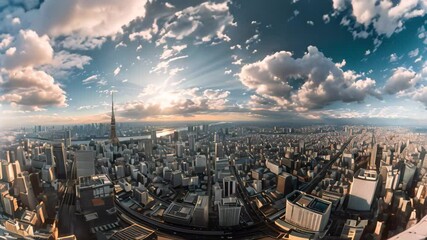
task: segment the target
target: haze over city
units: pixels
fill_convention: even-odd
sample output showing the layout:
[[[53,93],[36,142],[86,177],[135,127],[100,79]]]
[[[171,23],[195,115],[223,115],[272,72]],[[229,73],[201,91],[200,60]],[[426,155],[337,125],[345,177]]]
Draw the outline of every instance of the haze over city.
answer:
[[[115,92],[117,119],[121,122],[156,121],[235,121],[277,121],[319,123],[335,122],[421,124],[426,120],[425,55],[426,38],[424,1],[311,1],[307,0],[277,1],[261,4],[257,1],[145,1],[141,0],[88,2],[82,1],[47,1],[5,0],[0,5],[1,33],[0,58],[1,78],[1,126],[16,127],[25,124],[58,124],[108,122],[111,91]]]

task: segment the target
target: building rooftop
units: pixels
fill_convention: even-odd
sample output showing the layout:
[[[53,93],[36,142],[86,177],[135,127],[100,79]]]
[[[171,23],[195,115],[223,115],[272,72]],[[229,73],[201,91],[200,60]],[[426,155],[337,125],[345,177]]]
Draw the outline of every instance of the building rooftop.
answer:
[[[169,206],[165,211],[163,215],[182,219],[186,219],[190,217],[192,217],[191,216],[193,209],[191,206],[184,205],[175,203],[176,202],[172,202]]]
[[[354,176],[356,177],[354,178],[369,180],[374,181],[378,180],[378,173],[374,170],[359,169]]]
[[[321,199],[304,193],[299,191],[294,191],[294,192],[288,195],[287,200],[302,207],[318,212],[323,213],[325,213],[330,205],[332,203]]]
[[[135,239],[133,240],[146,239],[148,236],[156,234],[153,231],[143,227],[142,226],[137,224],[134,224],[119,231],[118,231],[112,235],[110,239],[113,240],[126,240]]]
[[[101,175],[96,175],[80,177],[79,180],[79,186],[80,188],[91,187],[95,187],[105,185],[110,185],[112,184],[108,177],[104,174],[99,174]]]

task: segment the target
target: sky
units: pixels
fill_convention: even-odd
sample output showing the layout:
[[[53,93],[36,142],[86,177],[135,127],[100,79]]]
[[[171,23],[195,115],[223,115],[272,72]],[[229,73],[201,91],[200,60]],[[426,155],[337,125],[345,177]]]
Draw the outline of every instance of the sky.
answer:
[[[117,122],[164,121],[278,121],[290,123],[363,123],[424,124],[427,119],[427,30],[427,2],[423,0],[289,0],[219,0],[215,1],[143,0],[0,0],[0,127],[15,127],[39,124],[72,124],[110,121],[111,93],[114,92]]]

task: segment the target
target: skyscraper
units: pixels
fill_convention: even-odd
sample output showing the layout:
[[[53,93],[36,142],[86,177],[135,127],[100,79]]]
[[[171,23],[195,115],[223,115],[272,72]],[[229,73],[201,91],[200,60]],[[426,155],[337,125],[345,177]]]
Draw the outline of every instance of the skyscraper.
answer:
[[[116,125],[114,111],[114,105],[113,92],[112,94],[112,109],[111,122],[110,139],[112,144],[117,146],[118,144],[119,146],[119,141],[116,132]]]
[[[94,175],[95,173],[95,151],[89,150],[79,150],[75,152],[75,156],[77,171],[77,177],[88,176]]]
[[[64,143],[55,143],[57,144],[53,144],[53,154],[55,158],[56,167],[57,177],[59,179],[67,179],[66,157],[65,149],[64,147]]]
[[[234,197],[231,197],[227,198],[222,198],[222,199],[218,207],[219,221],[219,225],[222,226],[232,226],[239,225],[240,219],[240,214],[242,206],[238,199]]]
[[[378,183],[378,175],[375,170],[371,170],[359,169],[354,175],[353,182],[350,189],[348,207],[350,209],[360,211],[369,211],[374,200],[375,195]]]

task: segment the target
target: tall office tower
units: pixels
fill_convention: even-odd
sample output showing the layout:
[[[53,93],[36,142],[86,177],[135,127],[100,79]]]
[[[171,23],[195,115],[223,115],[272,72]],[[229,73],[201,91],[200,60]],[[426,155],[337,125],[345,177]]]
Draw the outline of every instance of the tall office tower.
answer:
[[[297,228],[315,232],[320,232],[324,231],[328,223],[331,212],[332,203],[308,194],[295,190],[286,197],[286,207],[285,222],[295,226]]]
[[[292,175],[288,173],[285,172],[280,175],[278,175],[276,191],[283,193],[285,196],[293,191],[292,179]]]
[[[64,145],[63,143],[55,143],[57,144],[53,144],[53,154],[55,158],[57,179],[61,179],[62,180],[67,179],[67,175],[66,158],[66,154],[65,150]]]
[[[46,165],[48,165],[53,166],[55,163],[54,159],[53,150],[52,146],[49,146],[45,148],[46,161]]]
[[[195,153],[197,151],[196,146],[196,135],[194,134],[190,134],[188,137],[189,147],[190,153]]]
[[[79,150],[75,152],[75,161],[77,174],[77,178],[84,176],[90,176],[95,174],[95,151],[89,150]]]
[[[360,169],[354,174],[353,181],[351,185],[348,204],[347,208],[350,209],[360,211],[370,211],[376,192],[379,179],[378,173],[374,170],[370,170]]]
[[[414,164],[410,162],[406,162],[405,164],[405,168],[403,172],[402,189],[404,190],[408,190],[412,187],[413,179],[415,175],[417,168]]]
[[[116,132],[116,124],[114,112],[114,105],[113,92],[112,95],[112,113],[111,117],[110,132],[110,139],[111,143],[115,146],[117,146],[119,145],[119,141]]]
[[[238,199],[235,197],[231,197],[229,198],[225,198],[221,199],[221,201],[218,207],[219,219],[219,225],[222,226],[228,227],[229,226],[234,226],[239,225],[240,218],[240,214],[242,206]]]
[[[20,163],[21,167],[21,169],[25,169],[26,167],[26,163],[24,153],[24,149],[20,146],[18,146],[16,150],[16,158],[19,163]]]
[[[198,226],[204,227],[208,226],[209,220],[209,196],[198,196],[197,201],[194,208],[192,222],[193,225]]]
[[[235,194],[236,192],[237,185],[237,181],[233,178],[235,177],[228,176],[223,179],[223,197],[229,197]]]
[[[176,155],[178,158],[182,158],[183,157],[184,147],[182,143],[178,141],[176,144]]]
[[[176,142],[179,140],[179,132],[178,131],[174,131],[173,134],[173,141]]]
[[[215,132],[214,135],[214,141],[215,143],[219,143],[220,141],[220,136],[218,132]]]
[[[66,147],[72,146],[71,145],[71,131],[69,130],[65,130],[64,133],[64,142]]]
[[[300,141],[299,139],[299,149],[298,149],[300,153],[303,153],[305,148],[305,142],[302,138]]]
[[[197,155],[195,158],[194,164],[196,173],[200,173],[204,171],[206,169],[207,163],[207,159],[205,155]]]
[[[371,155],[370,157],[369,168],[378,171],[380,166],[381,158],[382,160],[383,149],[379,144],[375,144],[372,149]]]
[[[3,181],[11,183],[15,178],[14,172],[13,165],[12,163],[5,161],[7,160],[2,160],[1,163],[1,173],[2,179]]]
[[[223,144],[221,143],[215,143],[215,158],[222,158],[224,157],[224,153]]]
[[[399,169],[393,169],[392,166],[383,166],[383,169],[384,167],[386,171],[385,184],[385,189],[389,189],[393,190],[397,189],[397,188],[399,184],[400,174]]]
[[[219,159],[221,158],[216,158],[215,161],[214,170],[215,168],[215,179],[214,177],[215,182],[216,182],[223,179],[219,179],[219,175],[220,171],[222,171],[227,167],[229,167],[229,162],[227,158],[225,158]]]
[[[37,203],[37,199],[34,193],[34,192],[28,172],[22,172],[17,178],[14,183],[14,194],[15,196],[19,196],[21,200],[23,205],[27,207],[31,210],[35,210]]]
[[[157,143],[157,134],[156,130],[152,130],[151,133],[151,140],[154,145],[158,144]]]
[[[3,207],[4,212],[8,215],[14,217],[15,212],[18,208],[18,203],[16,198],[12,196],[6,191],[5,191],[1,193],[1,196]]]

